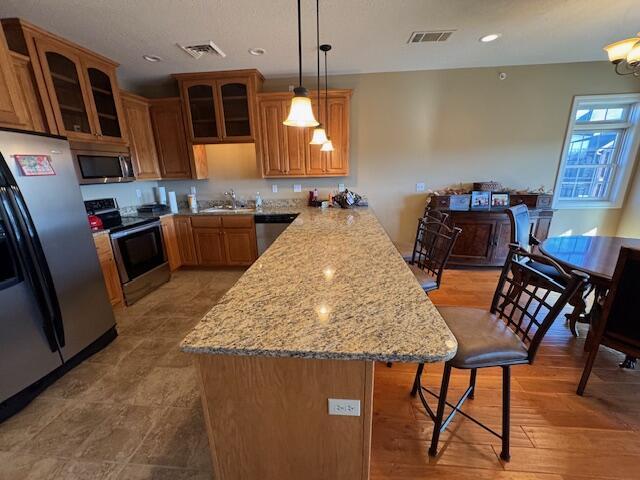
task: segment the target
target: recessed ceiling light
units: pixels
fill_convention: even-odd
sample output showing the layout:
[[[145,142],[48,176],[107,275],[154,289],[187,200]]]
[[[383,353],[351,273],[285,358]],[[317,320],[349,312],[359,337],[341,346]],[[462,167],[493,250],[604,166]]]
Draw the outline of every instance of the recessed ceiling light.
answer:
[[[251,55],[258,56],[264,55],[266,52],[267,51],[263,48],[250,48],[248,51]]]
[[[156,55],[143,55],[143,57],[146,61],[153,62],[158,62],[162,61],[162,58]]]
[[[485,43],[493,42],[494,41],[501,37],[501,33],[492,33],[494,34],[489,34],[481,37],[479,40],[480,42]]]

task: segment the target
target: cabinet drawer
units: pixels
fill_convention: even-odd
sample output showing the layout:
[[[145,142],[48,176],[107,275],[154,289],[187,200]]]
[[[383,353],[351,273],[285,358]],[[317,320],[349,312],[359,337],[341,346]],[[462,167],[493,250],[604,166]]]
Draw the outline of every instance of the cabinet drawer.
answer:
[[[254,219],[253,215],[242,215],[240,216],[226,216],[222,217],[222,223],[225,228],[251,228],[254,223]]]
[[[221,217],[219,216],[192,216],[191,219],[191,224],[193,227],[208,228],[219,228],[222,226]]]

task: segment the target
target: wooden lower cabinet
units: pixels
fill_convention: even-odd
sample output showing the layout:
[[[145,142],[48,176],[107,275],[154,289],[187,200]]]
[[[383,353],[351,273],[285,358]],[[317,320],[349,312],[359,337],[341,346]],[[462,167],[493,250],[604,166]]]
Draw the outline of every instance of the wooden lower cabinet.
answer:
[[[254,219],[252,215],[233,215],[231,216],[200,215],[196,216],[174,216],[176,232],[182,265],[217,266],[249,266],[258,258]]]
[[[161,218],[161,223],[164,245],[168,263],[171,271],[174,271],[180,267],[182,263],[176,230],[173,216],[166,216]]]
[[[257,257],[256,237],[254,228],[238,228],[236,229],[225,229],[223,232],[225,255],[226,255],[226,264],[231,265],[251,265]]]
[[[192,229],[191,224],[190,217],[186,216],[174,216],[174,222],[178,246],[182,265],[192,266],[198,264]]]
[[[448,265],[455,266],[502,266],[508,254],[511,230],[510,223],[506,213],[502,211],[448,211],[452,225],[463,229],[453,249]],[[552,210],[532,210],[530,212],[532,234],[541,241],[547,238],[553,214]]]
[[[103,234],[94,236],[94,240],[100,265],[103,275],[108,296],[113,307],[123,303],[123,294],[120,280],[110,240],[109,234]]]
[[[194,228],[193,233],[197,255],[198,265],[209,266],[221,266],[226,264],[225,257],[225,252],[223,238],[223,231],[218,228]]]

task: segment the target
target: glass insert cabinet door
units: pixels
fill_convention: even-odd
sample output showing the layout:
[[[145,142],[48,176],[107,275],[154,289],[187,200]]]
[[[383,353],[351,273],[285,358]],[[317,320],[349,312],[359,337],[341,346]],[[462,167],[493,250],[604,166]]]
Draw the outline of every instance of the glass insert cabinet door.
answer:
[[[204,142],[219,139],[219,132],[217,116],[216,114],[215,83],[203,83],[186,86],[186,94],[188,102],[191,126],[192,139],[195,141],[200,141]]]
[[[58,128],[67,132],[93,136],[93,130],[88,113],[86,99],[82,84],[79,60],[71,55],[66,55],[60,52],[48,50],[44,52],[45,62],[48,71],[52,89],[55,94],[55,98],[60,115]]]
[[[116,99],[113,88],[111,76],[103,70],[93,67],[88,67],[87,72],[93,100],[100,129],[100,135],[110,137],[121,138],[122,134],[120,124],[119,113],[116,104]]]
[[[247,83],[238,81],[227,81],[225,82],[219,82],[223,113],[224,123],[224,135],[226,138],[243,137],[251,137],[251,127],[249,113],[249,104]]]

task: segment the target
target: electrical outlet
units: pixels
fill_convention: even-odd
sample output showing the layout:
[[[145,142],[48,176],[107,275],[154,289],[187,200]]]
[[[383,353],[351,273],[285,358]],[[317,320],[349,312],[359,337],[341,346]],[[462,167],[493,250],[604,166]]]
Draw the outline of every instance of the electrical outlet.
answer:
[[[339,183],[338,187],[338,191],[341,192],[345,190],[345,184],[343,183]]]
[[[294,184],[293,187],[293,191],[295,192],[299,192],[303,191],[301,189],[301,184]]]
[[[278,188],[277,184],[273,184],[272,187],[272,193],[278,193]]]
[[[348,416],[360,416],[360,400],[336,399],[328,398],[328,405],[329,415]]]
[[[424,192],[425,190],[425,183],[423,182],[419,182],[417,183],[416,184],[416,192]]]

